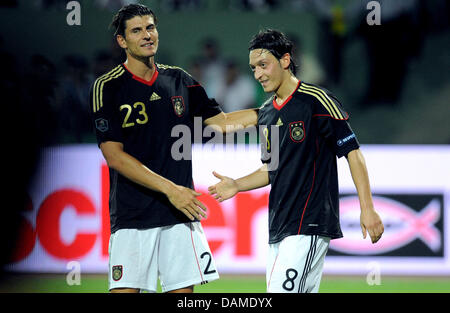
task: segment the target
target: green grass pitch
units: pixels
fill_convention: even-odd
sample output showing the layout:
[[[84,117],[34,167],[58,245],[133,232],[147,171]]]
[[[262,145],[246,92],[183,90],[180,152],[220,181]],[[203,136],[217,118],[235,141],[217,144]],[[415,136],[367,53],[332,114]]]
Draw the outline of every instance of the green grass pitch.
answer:
[[[364,276],[323,276],[321,285],[320,293],[446,293],[450,292],[450,277],[381,277],[380,285],[369,285]],[[101,293],[107,292],[107,276],[89,274],[81,275],[80,285],[68,285],[66,281],[66,276],[59,274],[19,274],[6,277],[0,284],[0,293],[6,293],[10,292],[31,293]],[[263,275],[222,275],[220,279],[207,284],[195,287],[195,292],[200,293],[265,293],[265,279]]]

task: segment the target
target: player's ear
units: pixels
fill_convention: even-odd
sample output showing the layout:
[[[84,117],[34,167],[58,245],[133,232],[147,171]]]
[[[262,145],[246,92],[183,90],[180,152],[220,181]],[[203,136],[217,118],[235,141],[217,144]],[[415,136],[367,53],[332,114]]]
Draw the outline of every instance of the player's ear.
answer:
[[[281,57],[280,62],[281,64],[283,69],[288,69],[290,65],[291,61],[291,57],[289,53],[286,53]]]
[[[124,37],[121,35],[117,35],[116,38],[117,42],[121,48],[126,49],[127,47],[126,41]]]

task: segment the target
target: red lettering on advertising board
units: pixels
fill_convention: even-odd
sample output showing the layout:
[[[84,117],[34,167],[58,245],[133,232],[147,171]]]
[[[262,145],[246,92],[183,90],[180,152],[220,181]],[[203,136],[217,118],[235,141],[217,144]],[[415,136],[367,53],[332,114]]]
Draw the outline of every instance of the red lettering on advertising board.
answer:
[[[106,164],[102,164],[101,169],[101,229],[101,252],[103,257],[108,257],[108,252],[110,233],[110,227],[109,204],[109,190],[110,186],[109,177],[109,169]]]
[[[102,164],[101,169],[101,228],[101,235],[102,257],[108,257],[108,250],[110,234],[109,204],[109,169],[106,164]],[[210,196],[206,190],[196,190],[203,194],[197,198],[208,208],[207,215],[209,217],[201,222],[204,227],[225,227],[226,223],[223,215],[222,208],[218,202],[214,198]],[[216,239],[208,240],[212,254],[224,243],[224,240]]]
[[[109,205],[109,168],[104,162],[100,169],[100,206],[99,211],[87,194],[80,190],[68,189],[59,189],[48,195],[37,210],[36,230],[27,219],[23,217],[19,243],[12,258],[12,262],[17,262],[26,258],[32,251],[38,238],[44,250],[55,258],[68,260],[79,259],[88,254],[93,248],[97,240],[100,240],[102,257],[108,257],[108,251],[110,232]],[[207,190],[196,190],[203,195],[197,198],[208,208],[208,218],[201,221],[204,228],[212,228],[229,230],[236,236],[219,238],[215,237],[207,239],[213,254],[226,243],[234,244],[236,256],[252,256],[252,222],[256,213],[268,206],[268,192],[256,196],[250,192],[239,194],[235,197],[235,219],[227,222],[225,218],[222,205],[208,194]],[[72,242],[68,243],[62,240],[60,219],[62,214],[69,207],[74,209],[77,215],[87,215],[100,220],[100,230],[91,232],[77,232]],[[26,211],[33,211],[33,206],[30,199]]]
[[[208,208],[207,215],[207,219],[202,220],[202,227],[225,227],[226,225],[221,205],[213,197],[209,195],[207,191],[203,190],[195,190],[198,192],[203,194],[197,198]],[[224,243],[224,239],[207,239],[212,253],[214,254],[216,250],[220,248],[220,246]]]
[[[251,224],[255,213],[263,208],[268,206],[268,193],[264,193],[258,196],[256,196],[248,192],[243,193],[239,193],[236,197],[236,208],[237,212],[236,216],[238,217],[236,221],[236,239],[237,237],[235,248],[236,255],[243,256],[250,256],[252,253],[252,248],[251,243],[252,233]]]
[[[18,237],[16,241],[17,245],[16,245],[11,258],[11,262],[17,262],[23,259],[29,255],[33,249],[35,244],[36,238],[36,233],[31,224],[23,215],[19,228],[18,233]],[[32,201],[28,194],[26,196],[26,204],[24,210],[26,212],[31,212],[33,209]]]
[[[61,239],[60,230],[60,217],[67,206],[73,207],[78,215],[92,214],[96,215],[96,210],[92,202],[84,193],[70,189],[62,189],[50,194],[43,202],[39,210],[36,221],[37,234],[41,244],[46,251],[57,258],[71,260],[81,257],[90,251],[94,245],[97,237],[97,233],[77,233],[75,238],[72,243],[68,244],[64,243]]]

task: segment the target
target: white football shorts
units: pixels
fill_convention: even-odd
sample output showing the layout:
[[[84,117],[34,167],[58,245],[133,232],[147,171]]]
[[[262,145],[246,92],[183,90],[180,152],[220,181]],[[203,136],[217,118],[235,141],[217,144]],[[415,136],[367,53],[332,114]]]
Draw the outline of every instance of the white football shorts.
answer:
[[[186,223],[148,229],[121,229],[112,234],[109,243],[109,289],[120,288],[133,288],[153,292],[157,292],[157,282],[159,277],[161,287],[163,292],[179,289],[198,284],[203,284],[218,279],[219,277],[214,260],[200,222]]]
[[[318,293],[323,269],[324,259],[329,247],[330,238],[316,235],[293,235],[285,238],[280,242],[273,244],[269,244],[268,261],[266,274],[267,292],[272,293]]]

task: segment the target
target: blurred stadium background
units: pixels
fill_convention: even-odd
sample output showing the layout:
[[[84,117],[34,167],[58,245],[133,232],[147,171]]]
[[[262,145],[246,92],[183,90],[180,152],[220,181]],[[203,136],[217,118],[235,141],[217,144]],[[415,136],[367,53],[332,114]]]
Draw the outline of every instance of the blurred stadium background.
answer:
[[[108,236],[104,202],[104,165],[98,151],[89,117],[88,92],[93,79],[125,59],[108,29],[112,16],[124,3],[139,2],[150,6],[158,15],[160,40],[157,62],[183,67],[202,83],[210,96],[216,98],[225,111],[258,106],[266,97],[252,78],[248,66],[248,41],[259,29],[268,27],[280,29],[295,41],[300,79],[326,87],[338,97],[351,115],[351,124],[363,146],[377,200],[387,218],[385,242],[379,250],[362,245],[356,248],[347,242],[337,243],[327,257],[321,292],[450,292],[450,245],[449,240],[450,162],[450,3],[445,0],[379,0],[381,11],[381,25],[369,26],[366,19],[369,11],[365,0],[166,0],[143,1],[123,0],[79,0],[81,11],[81,25],[68,25],[67,0],[7,0],[0,3],[0,52],[3,62],[0,88],[3,106],[4,164],[3,212],[0,229],[2,271],[0,292],[107,292],[107,261],[105,247]],[[247,194],[221,207],[204,197],[211,213],[205,227],[223,279],[196,288],[200,292],[264,292],[265,209],[267,190]],[[258,157],[254,152],[247,162],[230,163],[213,161],[194,164],[194,172],[202,189],[213,181],[208,175],[212,169],[235,175],[247,172]],[[344,164],[340,166],[342,202],[349,206],[354,193]],[[75,268],[68,266],[70,260],[81,266],[81,285],[72,285],[66,280]],[[351,240],[354,228],[353,216],[344,214],[344,224]],[[251,151],[257,142],[248,142]]]

